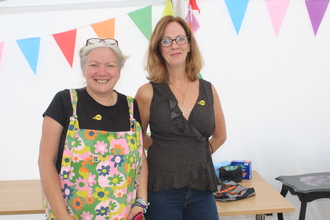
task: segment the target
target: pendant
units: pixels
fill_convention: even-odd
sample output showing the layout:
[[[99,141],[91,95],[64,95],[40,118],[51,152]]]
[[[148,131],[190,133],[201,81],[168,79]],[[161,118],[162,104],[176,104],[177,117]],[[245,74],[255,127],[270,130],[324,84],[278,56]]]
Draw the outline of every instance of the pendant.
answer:
[[[187,103],[188,99],[187,101],[187,95],[183,94],[182,95],[182,99],[186,101]]]

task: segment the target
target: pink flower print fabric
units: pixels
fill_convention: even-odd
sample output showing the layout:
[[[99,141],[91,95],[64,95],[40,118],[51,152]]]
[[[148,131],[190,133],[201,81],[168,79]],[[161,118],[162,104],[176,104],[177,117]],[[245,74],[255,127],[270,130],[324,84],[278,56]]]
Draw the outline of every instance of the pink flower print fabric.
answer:
[[[59,176],[61,184],[63,196],[65,200],[68,212],[76,219],[86,220],[90,219],[101,220],[109,219],[118,220],[125,220],[136,197],[136,189],[138,181],[143,148],[141,142],[141,126],[134,120],[132,111],[133,99],[127,96],[128,100],[131,120],[131,127],[130,131],[124,132],[111,132],[87,129],[79,129],[78,117],[75,114],[76,101],[78,100],[75,90],[72,90],[72,102],[74,111],[74,115],[71,118],[68,131],[64,148],[61,169]],[[55,220],[54,216],[49,204],[47,204],[46,211],[46,216],[48,220]]]

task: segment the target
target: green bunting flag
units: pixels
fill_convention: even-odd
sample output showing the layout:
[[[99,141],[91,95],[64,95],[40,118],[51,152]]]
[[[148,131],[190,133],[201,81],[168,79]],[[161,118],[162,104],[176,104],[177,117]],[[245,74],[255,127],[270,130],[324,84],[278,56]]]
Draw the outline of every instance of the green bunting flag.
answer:
[[[152,7],[150,6],[138,10],[127,14],[129,15],[129,16],[135,24],[148,40],[150,40],[150,36],[152,31],[152,17],[151,19],[152,11]]]

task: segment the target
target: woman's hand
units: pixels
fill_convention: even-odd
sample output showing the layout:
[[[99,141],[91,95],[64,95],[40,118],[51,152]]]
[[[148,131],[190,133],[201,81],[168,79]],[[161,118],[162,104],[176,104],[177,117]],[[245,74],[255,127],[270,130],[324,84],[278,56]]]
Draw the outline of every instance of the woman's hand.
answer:
[[[132,220],[134,216],[138,214],[140,212],[144,213],[143,212],[143,208],[136,206],[134,206],[131,210],[127,219],[128,220]]]

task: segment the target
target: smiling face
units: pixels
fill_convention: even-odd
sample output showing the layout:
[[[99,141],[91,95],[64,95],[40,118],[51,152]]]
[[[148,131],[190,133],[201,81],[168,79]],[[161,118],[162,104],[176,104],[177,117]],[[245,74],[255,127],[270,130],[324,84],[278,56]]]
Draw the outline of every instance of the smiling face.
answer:
[[[162,55],[166,62],[167,67],[169,68],[180,67],[185,67],[187,54],[190,52],[190,45],[189,40],[186,44],[180,45],[175,42],[177,41],[173,41],[171,46],[167,47],[160,46],[161,51]],[[162,39],[167,38],[174,39],[181,36],[186,36],[186,34],[184,30],[180,24],[176,22],[170,22],[166,27],[163,34]]]
[[[118,80],[120,76],[120,66],[118,62],[118,59],[115,52],[110,49],[106,47],[100,47],[102,48],[97,48],[90,51],[86,58],[86,62],[83,68],[83,76],[85,77],[87,84],[87,90],[95,95],[111,94],[112,91]]]

